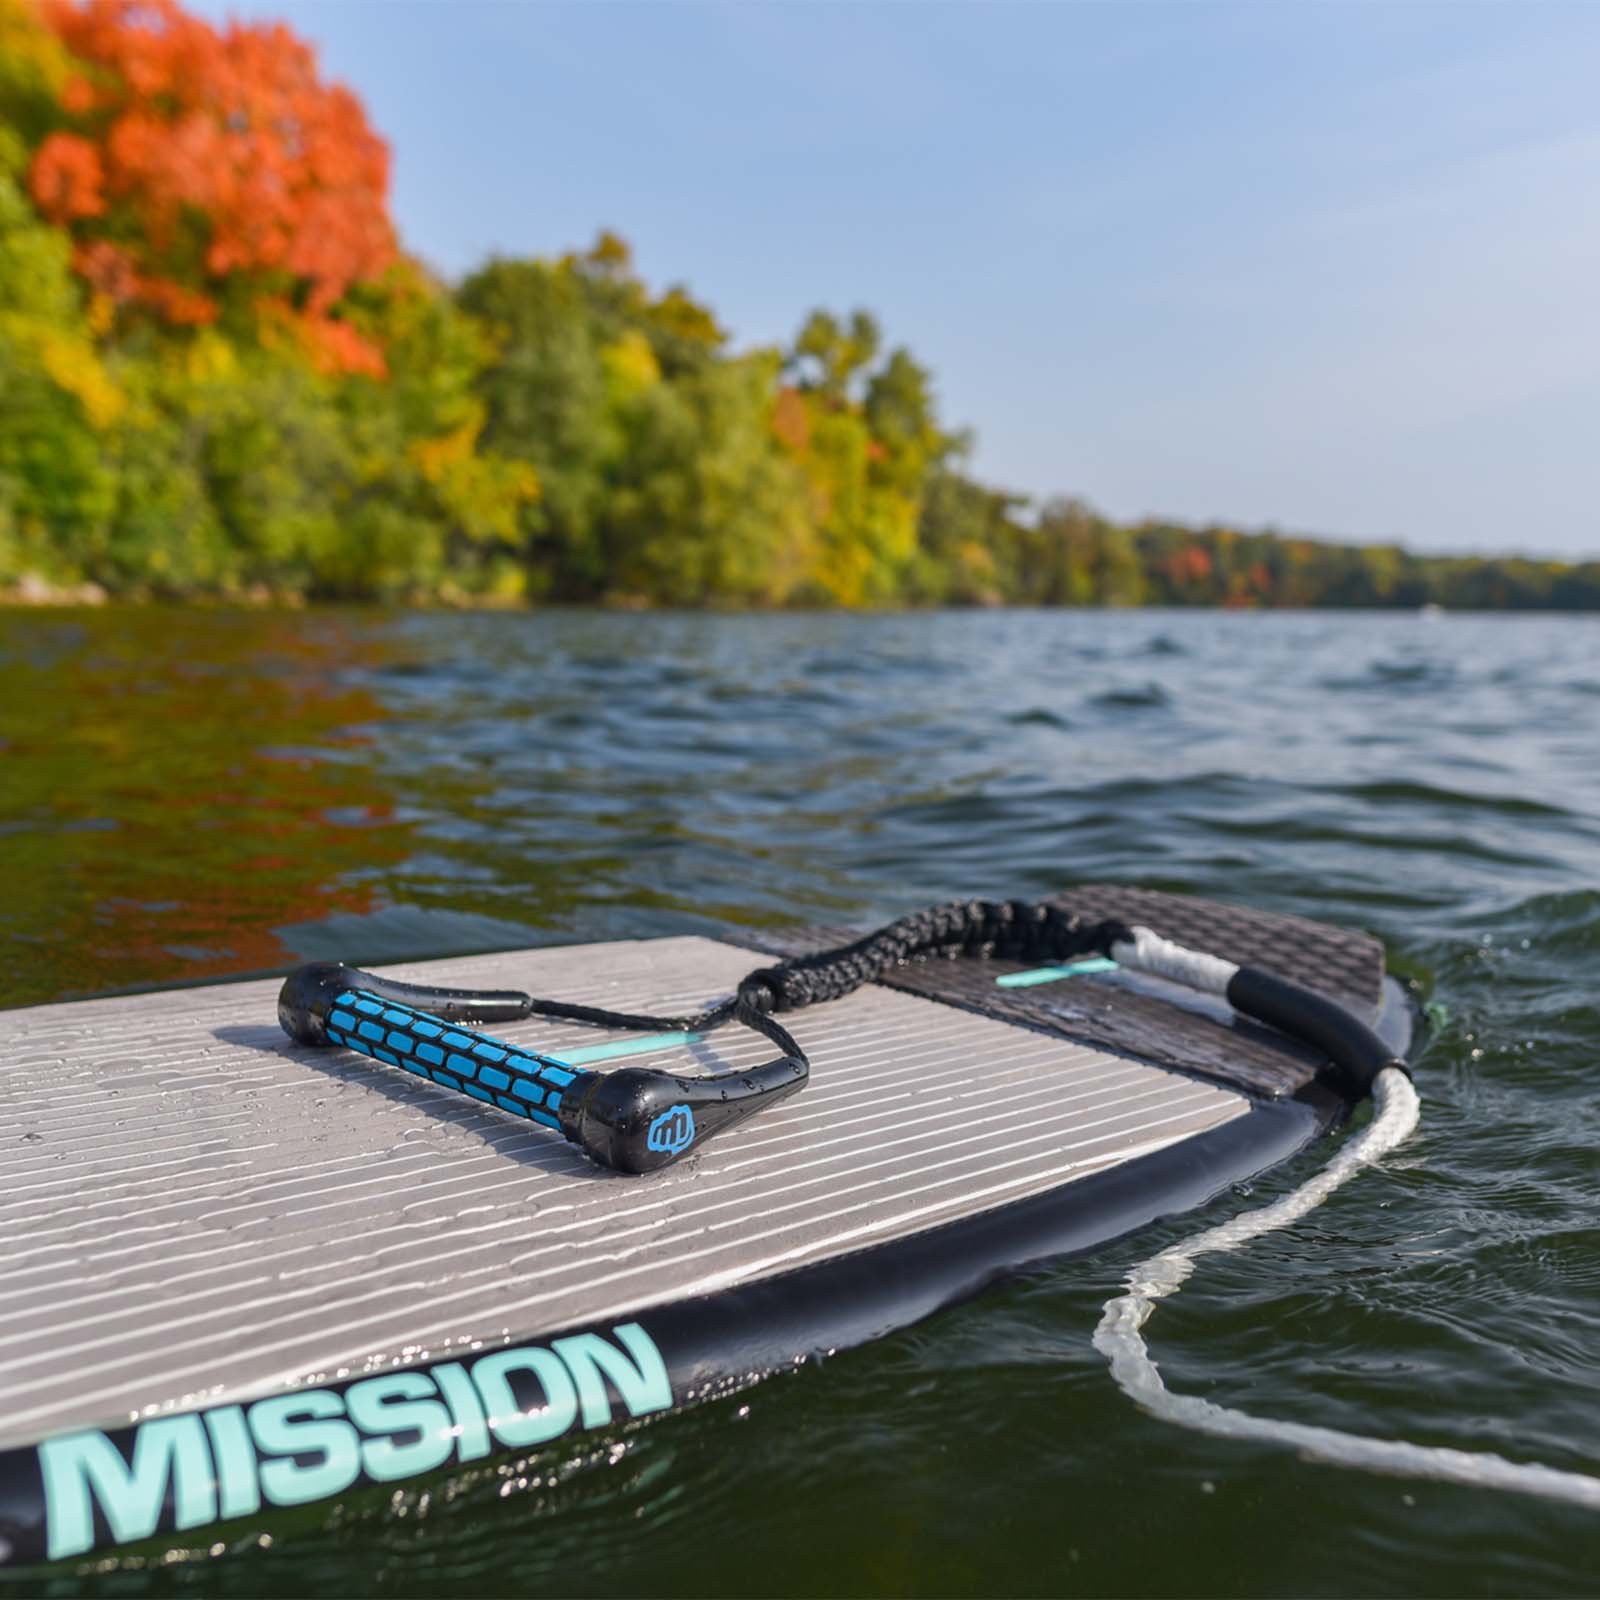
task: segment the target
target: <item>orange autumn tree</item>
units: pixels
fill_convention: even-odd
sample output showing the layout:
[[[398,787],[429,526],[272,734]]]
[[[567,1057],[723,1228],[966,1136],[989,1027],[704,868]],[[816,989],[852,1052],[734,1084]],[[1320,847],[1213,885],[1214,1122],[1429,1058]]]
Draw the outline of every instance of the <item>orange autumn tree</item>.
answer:
[[[73,235],[75,266],[90,287],[100,321],[140,311],[177,327],[213,323],[226,308],[254,315],[268,338],[289,335],[323,371],[384,374],[380,347],[336,313],[350,287],[377,279],[397,258],[396,236],[387,208],[389,152],[350,90],[322,81],[312,49],[282,25],[233,23],[220,30],[180,10],[173,0],[42,0],[41,14],[79,64],[60,90],[61,126],[42,141],[33,159],[29,185],[41,213]]]

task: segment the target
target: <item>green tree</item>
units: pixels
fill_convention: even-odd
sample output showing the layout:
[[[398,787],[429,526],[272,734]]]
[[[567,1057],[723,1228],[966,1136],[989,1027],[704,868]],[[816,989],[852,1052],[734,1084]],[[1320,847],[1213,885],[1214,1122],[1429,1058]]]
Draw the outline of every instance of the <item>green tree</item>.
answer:
[[[104,460],[103,436],[123,407],[123,396],[93,346],[79,290],[70,270],[70,244],[63,234],[41,222],[20,185],[27,155],[14,130],[0,126],[0,582],[13,582],[30,572],[57,580],[77,580],[92,572],[104,545],[115,500],[115,481]]]
[[[582,275],[567,265],[497,259],[470,276],[458,291],[459,304],[485,326],[495,354],[477,383],[486,411],[483,443],[500,455],[529,464],[538,475],[541,497],[523,511],[524,554],[530,569],[530,592],[559,599],[591,598],[605,583],[605,555],[597,533],[610,471],[626,444],[605,359],[606,334],[593,312]]]

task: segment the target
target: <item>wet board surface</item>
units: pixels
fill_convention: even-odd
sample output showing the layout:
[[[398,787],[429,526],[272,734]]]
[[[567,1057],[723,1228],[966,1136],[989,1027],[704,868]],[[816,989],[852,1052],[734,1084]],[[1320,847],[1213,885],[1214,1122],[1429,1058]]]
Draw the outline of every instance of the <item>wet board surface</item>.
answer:
[[[622,1317],[659,1302],[701,1296],[1002,1207],[1217,1129],[1249,1112],[1246,1095],[1090,1047],[877,986],[792,1019],[816,1066],[808,1090],[662,1173],[636,1179],[601,1171],[559,1136],[348,1052],[298,1049],[278,1030],[273,980],[0,1013],[0,1274],[0,1446],[69,1428],[241,1397]],[[762,959],[757,952],[693,937],[531,951],[384,969],[418,981],[517,986],[613,1008],[681,1011],[728,989]],[[631,1060],[703,1072],[753,1064],[772,1052],[764,1039],[729,1028],[696,1045],[644,1052]],[[561,1057],[631,1037],[533,1020],[497,1028],[499,1035]]]

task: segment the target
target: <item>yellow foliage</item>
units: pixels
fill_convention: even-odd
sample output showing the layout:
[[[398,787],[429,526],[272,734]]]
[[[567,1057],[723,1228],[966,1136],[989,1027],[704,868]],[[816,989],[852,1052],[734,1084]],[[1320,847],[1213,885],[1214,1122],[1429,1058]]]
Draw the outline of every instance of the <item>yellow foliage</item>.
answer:
[[[996,562],[993,552],[978,540],[969,539],[961,542],[957,551],[957,558],[965,574],[973,579],[992,580],[996,572]]]
[[[433,489],[440,504],[458,528],[471,539],[516,543],[519,507],[538,498],[541,484],[533,467],[528,463],[477,453],[477,441],[485,419],[481,403],[473,402],[463,424],[443,434],[411,444],[407,453]]]
[[[618,398],[625,399],[637,395],[660,381],[661,371],[653,350],[647,338],[636,330],[629,330],[616,342],[604,348],[602,358],[609,379]]]
[[[811,576],[818,587],[831,602],[846,608],[858,608],[866,603],[872,565],[871,554],[865,546],[834,541],[819,552],[816,564]]]
[[[72,334],[53,331],[41,331],[36,334],[36,345],[41,363],[53,382],[77,399],[92,426],[103,429],[115,421],[125,409],[126,400],[121,390],[108,374],[94,349],[87,341]]]
[[[519,534],[518,513],[521,506],[538,498],[540,490],[537,474],[528,463],[472,454],[447,464],[436,484],[439,500],[464,534],[477,541],[498,540],[513,545]]]
[[[57,95],[72,71],[72,58],[58,39],[43,23],[34,0],[0,0],[0,59],[4,60],[8,72],[20,76],[18,69],[25,69],[41,87]]]
[[[184,374],[197,383],[228,380],[238,373],[239,363],[235,347],[227,339],[211,330],[204,330],[180,350]]]
[[[442,483],[453,467],[472,456],[484,421],[481,403],[474,403],[460,426],[442,435],[413,442],[409,448],[409,454],[427,480],[436,486]]]
[[[487,590],[488,595],[497,601],[511,603],[526,599],[528,589],[526,568],[519,562],[506,562],[496,570]]]
[[[666,291],[651,309],[652,319],[665,329],[680,338],[702,345],[711,350],[716,350],[726,342],[727,334],[710,311],[692,299],[681,286],[674,286]]]

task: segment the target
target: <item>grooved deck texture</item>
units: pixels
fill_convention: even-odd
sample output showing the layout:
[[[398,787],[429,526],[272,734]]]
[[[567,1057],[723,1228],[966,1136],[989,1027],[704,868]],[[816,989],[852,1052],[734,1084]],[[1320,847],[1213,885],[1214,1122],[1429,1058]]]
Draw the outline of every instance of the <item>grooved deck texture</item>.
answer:
[[[767,1275],[1048,1190],[1232,1120],[1249,1108],[1241,1094],[881,986],[791,1019],[815,1066],[809,1089],[664,1172],[641,1180],[601,1172],[557,1135],[346,1051],[297,1049],[278,1030],[273,980],[0,1012],[0,1445],[222,1395],[243,1396],[389,1359],[526,1337]],[[762,956],[710,939],[678,938],[451,960],[386,969],[419,981],[517,987],[614,1008],[675,1012],[727,992]],[[726,1029],[699,1046],[638,1056],[635,1062],[719,1070],[765,1058],[771,1047],[744,1029]],[[556,1056],[612,1038],[596,1030],[532,1020],[491,1031]]]
[[[1021,989],[997,988],[996,976],[1023,970],[1019,963],[934,959],[902,966],[883,980],[888,986],[1207,1076],[1274,1099],[1290,1095],[1311,1081],[1326,1059],[1269,1029],[1233,1015],[1227,1007],[1161,982],[1121,974],[1116,980],[1078,979]],[[1368,935],[1290,916],[1115,885],[1084,885],[1050,900],[1093,921],[1112,918],[1149,927],[1162,936],[1241,964],[1248,963],[1330,995],[1370,1022],[1379,1012],[1384,972],[1383,946]],[[819,927],[774,936],[772,949],[787,955],[851,941],[859,931]]]

